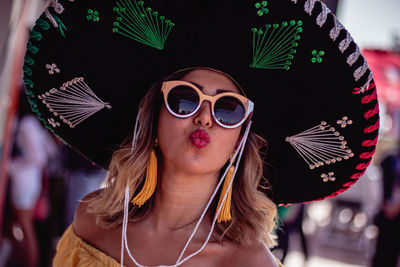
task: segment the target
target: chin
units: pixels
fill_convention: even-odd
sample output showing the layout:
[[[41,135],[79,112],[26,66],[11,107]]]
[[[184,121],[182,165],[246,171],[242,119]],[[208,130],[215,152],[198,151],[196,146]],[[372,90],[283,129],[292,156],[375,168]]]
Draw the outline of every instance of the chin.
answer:
[[[220,168],[215,167],[215,168],[211,166],[209,161],[199,160],[191,160],[187,161],[184,161],[180,163],[179,162],[178,169],[179,167],[182,171],[192,175],[201,175],[205,174],[216,173],[220,171]]]

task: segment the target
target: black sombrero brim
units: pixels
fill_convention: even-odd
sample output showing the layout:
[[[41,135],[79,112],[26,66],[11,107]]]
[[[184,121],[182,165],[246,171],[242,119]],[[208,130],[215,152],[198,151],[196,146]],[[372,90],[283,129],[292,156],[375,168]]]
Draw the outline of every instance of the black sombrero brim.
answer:
[[[227,73],[238,82],[255,105],[253,130],[268,140],[268,156],[266,161],[273,170],[268,176],[272,187],[272,200],[283,204],[308,201],[334,196],[350,187],[366,169],[374,151],[378,132],[379,120],[376,92],[369,68],[349,34],[320,1],[273,0],[260,2],[236,1],[149,1],[144,2],[134,0],[100,1],[88,0],[84,1],[53,1],[52,6],[38,21],[31,34],[24,70],[30,101],[39,118],[54,133],[98,165],[106,168],[112,155],[126,137],[131,136],[138,104],[152,83],[180,69],[196,67],[210,67]]]

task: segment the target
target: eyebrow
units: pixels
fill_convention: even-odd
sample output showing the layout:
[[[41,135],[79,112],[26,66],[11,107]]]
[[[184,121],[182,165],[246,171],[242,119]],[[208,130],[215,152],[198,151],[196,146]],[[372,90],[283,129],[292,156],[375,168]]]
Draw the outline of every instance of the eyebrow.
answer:
[[[222,89],[218,89],[217,88],[216,93],[219,94],[226,92],[233,92],[233,91]],[[194,82],[188,81],[197,87],[202,91],[203,91],[203,86],[200,85]]]

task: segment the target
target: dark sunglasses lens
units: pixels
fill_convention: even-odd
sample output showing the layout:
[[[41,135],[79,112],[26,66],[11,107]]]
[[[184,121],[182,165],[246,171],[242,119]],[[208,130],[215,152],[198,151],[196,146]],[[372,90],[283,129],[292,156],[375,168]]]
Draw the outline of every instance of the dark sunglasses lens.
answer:
[[[167,98],[168,104],[171,110],[178,115],[186,115],[192,113],[196,109],[199,104],[199,96],[196,91],[192,88],[188,86],[184,85],[179,85],[170,90]]]
[[[244,118],[245,114],[245,109],[242,102],[238,99],[234,97],[223,97],[219,99],[218,99],[216,103],[215,102],[214,111],[215,115],[218,121],[225,125],[230,126],[236,124],[242,120]]]

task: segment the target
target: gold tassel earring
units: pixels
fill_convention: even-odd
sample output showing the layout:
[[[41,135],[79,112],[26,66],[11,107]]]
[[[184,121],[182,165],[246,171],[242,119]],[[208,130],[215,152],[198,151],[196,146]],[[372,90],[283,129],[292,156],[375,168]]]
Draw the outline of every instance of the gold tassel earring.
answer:
[[[231,215],[230,211],[231,205],[232,191],[233,183],[229,189],[227,196],[225,200],[222,204],[222,207],[220,213],[218,214],[217,221],[219,223],[223,221],[223,222],[227,222],[231,220]],[[217,209],[218,210],[221,204],[222,200],[233,177],[233,175],[235,171],[235,167],[233,164],[229,169],[225,177],[225,180],[223,186],[218,204]]]
[[[143,187],[140,192],[136,195],[132,201],[132,203],[136,205],[141,206],[151,197],[155,190],[157,183],[157,159],[154,148],[152,150],[150,156],[150,157],[146,170],[146,174],[145,181]]]

